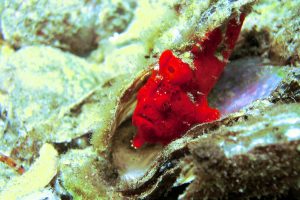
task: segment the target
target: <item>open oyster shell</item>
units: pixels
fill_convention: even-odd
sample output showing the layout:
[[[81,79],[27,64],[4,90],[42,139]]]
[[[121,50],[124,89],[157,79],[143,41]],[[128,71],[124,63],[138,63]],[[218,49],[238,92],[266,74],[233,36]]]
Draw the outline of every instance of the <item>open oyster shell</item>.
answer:
[[[196,126],[186,133],[184,137],[173,142],[165,147],[158,145],[150,145],[138,150],[133,149],[130,145],[136,130],[131,124],[130,115],[125,115],[124,108],[120,107],[119,115],[127,116],[118,118],[117,125],[113,126],[114,132],[110,132],[107,149],[104,155],[110,163],[110,167],[118,173],[114,178],[106,177],[123,196],[133,198],[149,198],[158,197],[167,192],[162,189],[189,182],[198,176],[199,170],[194,173],[187,173],[185,168],[189,165],[191,170],[203,167],[197,162],[197,149],[205,148],[207,144],[215,143],[219,145],[210,147],[212,155],[203,158],[203,162],[215,162],[214,151],[218,152],[220,147],[224,155],[221,159],[231,162],[232,157],[249,157],[254,150],[262,148],[266,155],[273,159],[272,155],[278,153],[276,145],[286,149],[291,157],[287,157],[284,164],[277,166],[283,169],[289,165],[288,160],[300,153],[297,150],[300,137],[299,132],[299,111],[296,104],[288,105],[281,105],[277,102],[287,101],[282,95],[290,92],[293,84],[293,92],[299,90],[299,70],[281,67],[263,66],[259,59],[254,57],[235,61],[230,64],[212,94],[216,93],[223,98],[212,98],[212,103],[220,107],[223,115],[222,119],[211,123]],[[132,97],[134,98],[135,87],[139,87],[144,80],[145,76],[139,82],[135,82],[123,96],[120,103],[128,108],[128,104],[133,102]],[[196,179],[196,182],[191,185],[187,191],[186,197],[195,196],[201,193],[190,188],[197,188],[200,180]],[[257,189],[249,189],[246,193],[250,195],[255,190],[256,195],[270,195],[271,190],[260,193]],[[273,175],[273,171],[268,171],[260,180],[262,187],[268,187],[263,185],[263,181]],[[239,85],[232,86],[232,73],[238,72],[240,76],[236,78]],[[204,193],[199,196],[213,196],[213,192],[205,194],[206,186],[202,186]],[[256,165],[257,159],[255,154],[253,160],[249,161],[248,165]],[[237,188],[238,183],[228,190],[228,194]],[[246,183],[251,176],[245,177],[244,186],[240,185],[241,188],[246,187]],[[287,177],[294,181],[298,181],[298,176]],[[249,74],[253,75],[252,79],[242,79]],[[240,105],[235,99],[244,100],[244,104]],[[287,114],[282,114],[285,109],[293,109]],[[243,173],[255,173],[248,170],[243,168]],[[295,173],[299,173],[299,168],[291,169]],[[291,164],[296,167],[299,161],[295,161]],[[209,153],[209,151],[203,150],[201,154]],[[273,163],[265,163],[267,168]],[[277,192],[287,192],[284,188]],[[224,84],[227,80],[231,80],[228,84]],[[280,187],[286,187],[283,182]],[[251,132],[250,126],[255,131]],[[295,95],[293,99],[299,99]],[[188,158],[193,154],[194,158]],[[279,123],[281,128],[278,130]],[[233,105],[235,109],[231,109]],[[273,130],[277,130],[276,134]]]

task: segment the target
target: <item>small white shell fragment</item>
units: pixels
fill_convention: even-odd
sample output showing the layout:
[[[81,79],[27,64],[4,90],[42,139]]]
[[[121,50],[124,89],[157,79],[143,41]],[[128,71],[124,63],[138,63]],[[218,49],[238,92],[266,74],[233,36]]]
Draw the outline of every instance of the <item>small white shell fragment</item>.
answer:
[[[36,161],[30,168],[30,169],[21,176],[15,177],[9,182],[7,184],[4,189],[0,194],[0,199],[8,199],[13,200],[21,198],[24,196],[41,189],[48,185],[49,183],[57,173],[57,164],[58,160],[57,156],[58,154],[52,145],[45,143],[41,148],[39,153],[40,157]]]

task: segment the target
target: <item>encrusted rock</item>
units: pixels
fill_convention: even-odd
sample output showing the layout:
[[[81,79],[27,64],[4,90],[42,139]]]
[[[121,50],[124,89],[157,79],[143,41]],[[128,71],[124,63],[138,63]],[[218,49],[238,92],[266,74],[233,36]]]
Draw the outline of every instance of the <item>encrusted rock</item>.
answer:
[[[244,122],[238,122],[229,127],[221,127],[217,130],[209,134],[199,138],[198,142],[191,142],[189,146],[194,158],[196,180],[188,187],[183,198],[204,199],[208,198],[215,199],[221,197],[226,199],[237,198],[268,197],[276,197],[288,195],[289,190],[294,189],[299,190],[297,183],[300,179],[300,153],[299,149],[300,141],[300,112],[298,103],[288,105],[276,105],[261,112],[259,116],[254,117],[248,116]]]
[[[261,55],[262,57],[270,59],[274,62],[284,64],[299,65],[300,57],[300,39],[298,35],[300,19],[299,18],[300,12],[299,8],[300,2],[296,0],[292,0],[287,2],[262,0],[253,7],[253,12],[246,18],[241,37],[241,44],[236,52],[235,56],[256,55]]]
[[[4,7],[1,16],[1,27],[4,39],[17,48],[31,45],[44,44],[56,47],[82,55],[88,53],[97,47],[98,41],[111,35],[116,32],[122,32],[131,20],[133,15],[132,11],[135,5],[135,1],[98,1],[100,0],[86,1],[77,0],[69,1],[44,0],[42,1],[36,0],[26,1],[26,2],[17,0],[11,1],[3,0]]]

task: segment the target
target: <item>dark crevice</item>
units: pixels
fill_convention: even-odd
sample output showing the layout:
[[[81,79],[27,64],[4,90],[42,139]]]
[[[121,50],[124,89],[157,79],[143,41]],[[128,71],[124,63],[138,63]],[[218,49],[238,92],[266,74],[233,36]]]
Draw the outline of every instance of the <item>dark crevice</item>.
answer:
[[[55,148],[58,152],[60,154],[64,154],[71,149],[83,149],[87,147],[87,146],[91,146],[90,140],[92,133],[93,132],[88,132],[81,136],[73,139],[70,142],[54,143],[53,144]]]
[[[187,183],[174,187],[172,187],[170,191],[166,194],[165,194],[160,197],[159,198],[159,199],[170,200],[178,199],[181,194],[183,194],[187,187],[188,187],[189,183]]]

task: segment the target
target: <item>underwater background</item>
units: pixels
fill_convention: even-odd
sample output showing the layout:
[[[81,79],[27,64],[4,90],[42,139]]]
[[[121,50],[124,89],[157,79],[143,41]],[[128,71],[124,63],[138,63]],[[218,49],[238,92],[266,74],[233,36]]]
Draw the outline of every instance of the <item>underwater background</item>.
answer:
[[[300,0],[191,0],[187,1],[169,0],[0,0],[0,200],[27,199],[33,200],[50,199],[241,199],[300,199],[300,20]],[[136,135],[142,136],[141,143],[134,143]],[[187,75],[186,69],[201,75]],[[164,57],[165,50],[173,55]],[[169,72],[161,72],[167,65]],[[151,88],[151,81],[155,82],[155,89]],[[132,121],[136,112],[139,118]]]

